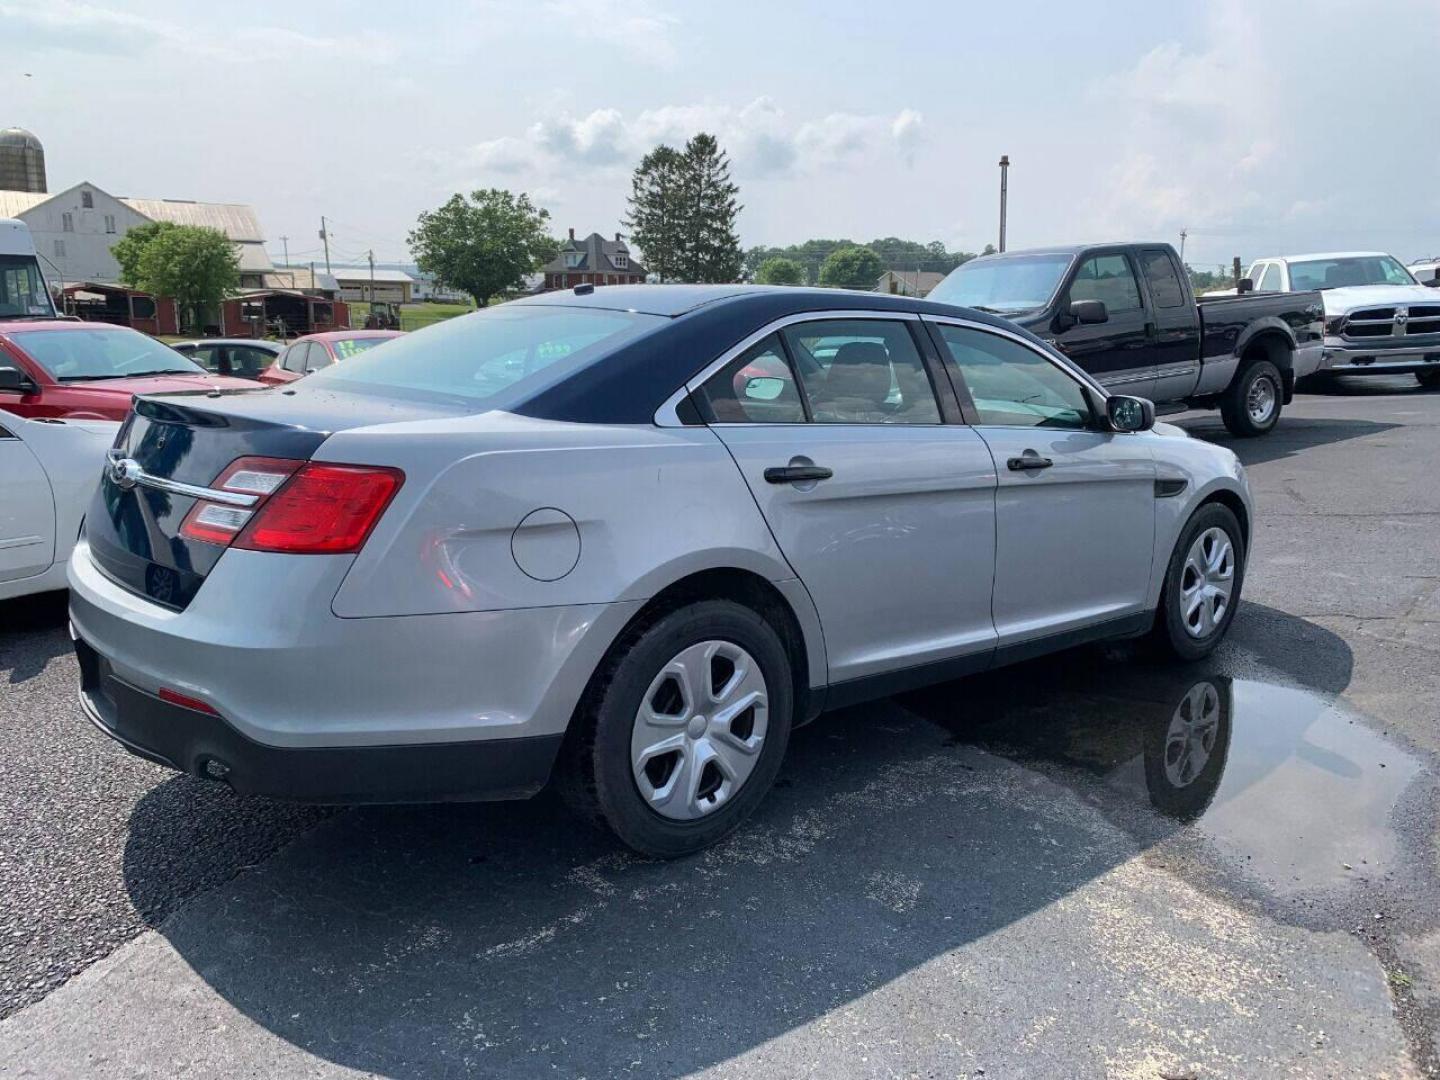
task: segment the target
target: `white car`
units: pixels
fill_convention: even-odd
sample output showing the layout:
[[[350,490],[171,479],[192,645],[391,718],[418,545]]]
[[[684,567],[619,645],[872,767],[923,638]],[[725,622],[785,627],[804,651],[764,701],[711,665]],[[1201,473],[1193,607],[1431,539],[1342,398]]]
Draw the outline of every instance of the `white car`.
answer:
[[[120,426],[117,422],[96,420],[25,419],[0,409],[0,600],[66,587],[65,568],[89,502],[101,476],[107,450]]]
[[[1414,374],[1423,387],[1440,387],[1440,292],[1418,282],[1416,276],[1392,256],[1382,252],[1342,252],[1270,257],[1254,262],[1246,275],[1256,292],[1321,291],[1325,307],[1325,340],[1318,375],[1365,374],[1377,375]]]

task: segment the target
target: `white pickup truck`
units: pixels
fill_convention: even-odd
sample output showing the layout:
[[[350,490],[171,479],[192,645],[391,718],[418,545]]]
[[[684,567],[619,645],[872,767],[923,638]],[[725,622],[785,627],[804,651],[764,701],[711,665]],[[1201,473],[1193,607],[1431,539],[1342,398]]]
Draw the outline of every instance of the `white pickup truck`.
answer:
[[[1277,292],[1320,290],[1325,309],[1324,348],[1317,376],[1414,374],[1423,387],[1440,387],[1440,289],[1420,284],[1409,270],[1392,256],[1381,252],[1347,252],[1269,257],[1255,261],[1240,283],[1240,291]]]

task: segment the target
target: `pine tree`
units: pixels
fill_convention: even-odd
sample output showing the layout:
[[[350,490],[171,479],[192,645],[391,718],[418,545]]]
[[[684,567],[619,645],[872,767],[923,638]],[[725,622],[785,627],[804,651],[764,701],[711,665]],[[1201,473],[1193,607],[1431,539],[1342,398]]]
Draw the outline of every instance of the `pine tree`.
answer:
[[[642,251],[649,269],[663,282],[677,275],[681,249],[681,240],[678,228],[681,212],[684,163],[682,155],[669,146],[661,145],[646,155],[634,172],[629,207],[629,214],[624,223],[633,241]]]
[[[689,140],[684,151],[686,193],[691,217],[687,223],[684,268],[685,281],[718,283],[733,282],[739,278],[743,259],[735,226],[740,207],[737,198],[740,189],[730,179],[728,158],[713,135],[701,133]]]
[[[635,244],[643,251],[648,266],[660,279],[693,282],[732,282],[739,278],[743,257],[734,225],[739,211],[738,188],[730,179],[728,159],[713,136],[702,133],[689,140],[682,152],[663,144],[645,156],[633,174],[628,216],[625,223]]]

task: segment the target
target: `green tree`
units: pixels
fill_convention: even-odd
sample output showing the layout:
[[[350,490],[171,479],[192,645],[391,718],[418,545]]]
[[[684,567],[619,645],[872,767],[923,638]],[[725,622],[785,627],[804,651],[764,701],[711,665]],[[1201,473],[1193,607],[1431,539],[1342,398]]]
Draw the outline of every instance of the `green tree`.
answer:
[[[146,245],[159,234],[178,227],[175,223],[162,221],[131,227],[109,250],[116,259],[120,268],[120,280],[124,283],[133,285],[140,273],[140,259]]]
[[[681,224],[684,218],[683,195],[684,160],[681,152],[662,144],[646,155],[633,173],[628,215],[624,222],[631,238],[643,253],[648,270],[656,274],[661,282],[676,277],[683,247]]]
[[[826,258],[820,269],[819,280],[821,286],[873,290],[886,267],[880,256],[870,248],[856,245],[837,249]]]
[[[776,256],[767,259],[760,264],[754,275],[754,280],[760,284],[795,286],[806,284],[805,268],[801,263],[793,259],[781,256]]]
[[[193,328],[204,325],[206,312],[213,309],[237,290],[239,283],[239,257],[234,243],[219,229],[166,223],[164,227],[144,226],[132,230],[114,247],[123,249],[116,259],[121,262],[122,280],[126,285],[157,296],[167,296],[175,299],[183,325]],[[122,248],[134,232],[149,230],[134,246]]]
[[[683,152],[662,144],[646,155],[633,173],[628,215],[624,222],[633,240],[644,254],[647,266],[663,280],[674,279],[691,282],[729,282],[739,278],[743,259],[734,225],[741,207],[738,201],[739,188],[730,179],[728,159],[715,137],[702,132],[688,141]]]
[[[434,276],[439,284],[469,293],[482,308],[496,295],[523,288],[525,276],[535,271],[557,254],[558,244],[548,233],[549,212],[534,205],[526,194],[499,189],[481,189],[467,196],[457,193],[436,210],[421,212],[407,242],[420,271]]]

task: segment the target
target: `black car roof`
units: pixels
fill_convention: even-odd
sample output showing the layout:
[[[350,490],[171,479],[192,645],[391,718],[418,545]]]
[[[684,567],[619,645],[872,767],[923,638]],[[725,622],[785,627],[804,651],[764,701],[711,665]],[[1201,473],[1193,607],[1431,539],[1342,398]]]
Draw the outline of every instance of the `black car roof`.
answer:
[[[539,418],[598,423],[649,423],[659,405],[709,361],[762,327],[790,315],[831,312],[915,313],[957,317],[1032,337],[1027,331],[992,315],[943,303],[872,292],[775,286],[636,285],[600,287],[576,294],[572,289],[545,293],[516,303],[557,307],[580,307],[619,310],[667,317],[669,321],[515,407],[515,412]]]

